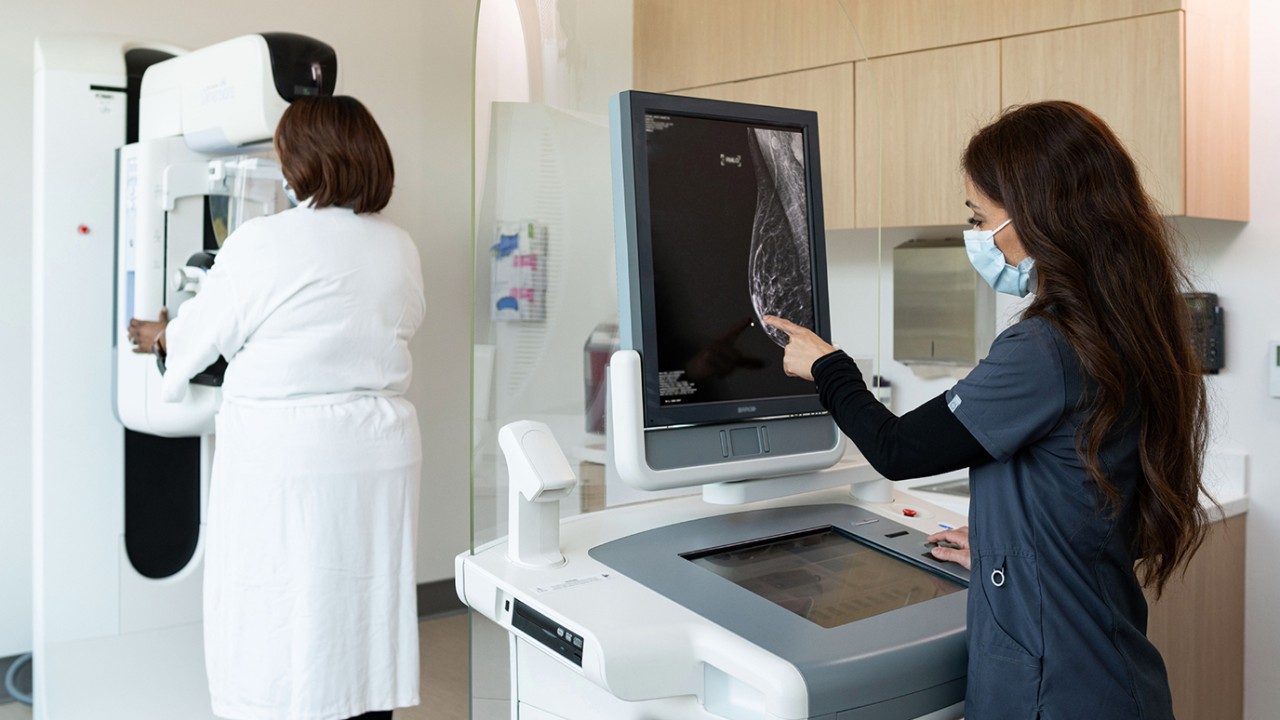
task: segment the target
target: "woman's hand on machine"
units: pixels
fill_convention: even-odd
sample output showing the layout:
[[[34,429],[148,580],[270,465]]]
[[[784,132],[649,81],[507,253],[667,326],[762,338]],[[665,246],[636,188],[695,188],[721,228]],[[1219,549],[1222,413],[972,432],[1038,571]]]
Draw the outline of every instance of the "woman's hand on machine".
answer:
[[[779,317],[765,314],[762,319],[768,325],[786,334],[789,339],[784,356],[784,370],[787,375],[812,381],[812,366],[819,359],[837,349],[809,329]]]
[[[935,545],[930,551],[933,557],[944,562],[954,562],[960,564],[966,569],[970,569],[971,561],[968,526],[961,527],[932,534],[927,538],[927,542]]]
[[[158,342],[160,350],[164,350],[163,332],[169,320],[167,308],[161,308],[158,321],[148,321],[135,318],[131,319],[127,330],[128,338],[133,344],[135,353],[146,354],[154,353]]]

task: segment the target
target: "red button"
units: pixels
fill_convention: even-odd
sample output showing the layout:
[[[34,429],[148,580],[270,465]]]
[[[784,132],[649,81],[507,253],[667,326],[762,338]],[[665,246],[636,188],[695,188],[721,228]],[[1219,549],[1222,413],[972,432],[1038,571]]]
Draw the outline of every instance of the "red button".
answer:
[[[82,235],[86,235],[90,232],[90,228],[84,224],[80,224],[77,229],[78,233]]]
[[[903,515],[909,517],[916,517],[918,513],[915,509],[909,508],[905,508],[901,511]]]

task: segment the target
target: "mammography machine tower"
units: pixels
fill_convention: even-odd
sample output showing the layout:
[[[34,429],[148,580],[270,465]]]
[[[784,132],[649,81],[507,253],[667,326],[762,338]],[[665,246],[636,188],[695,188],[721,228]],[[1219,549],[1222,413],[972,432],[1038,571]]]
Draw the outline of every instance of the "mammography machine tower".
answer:
[[[286,208],[278,168],[265,157],[277,121],[292,98],[333,93],[337,58],[329,45],[297,34],[266,33],[239,37],[189,53],[174,46],[101,36],[46,36],[36,42],[33,246],[34,708],[37,719],[74,720],[208,718],[210,714],[202,651],[201,590],[203,511],[213,449],[213,418],[219,399],[216,367],[191,386],[182,403],[163,403],[159,395],[160,370],[153,356],[133,354],[125,333],[130,318],[156,319],[162,306],[178,316],[226,235],[245,220]]]
[[[964,714],[966,570],[933,560],[924,539],[942,521],[959,524],[964,519],[913,499],[905,515],[901,496],[862,461],[841,461],[845,444],[811,387],[781,373],[782,339],[763,326],[762,315],[781,315],[829,337],[816,114],[810,112],[626,91],[611,106],[621,349],[609,362],[609,461],[627,484],[646,491],[701,486],[703,495],[616,507],[560,521],[558,503],[577,481],[546,424],[528,421],[509,424],[499,433],[510,476],[509,535],[457,557],[457,591],[463,601],[510,633],[511,717],[521,720],[714,720],[952,720]]]

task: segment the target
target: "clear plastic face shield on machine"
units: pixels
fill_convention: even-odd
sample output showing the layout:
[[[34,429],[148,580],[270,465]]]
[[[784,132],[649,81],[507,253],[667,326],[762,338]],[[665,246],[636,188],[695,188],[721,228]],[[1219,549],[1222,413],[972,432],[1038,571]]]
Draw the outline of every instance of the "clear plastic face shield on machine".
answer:
[[[278,163],[273,158],[263,155],[246,155],[210,161],[208,165],[208,185],[205,197],[207,218],[203,251],[187,259],[186,264],[169,272],[169,286],[181,302],[187,298],[180,293],[199,293],[200,284],[227,238],[242,225],[250,220],[271,215],[296,205]],[[210,234],[215,247],[209,247]]]
[[[210,162],[208,204],[219,248],[231,233],[250,220],[279,212],[297,204],[286,184],[278,161],[268,155],[246,155]]]

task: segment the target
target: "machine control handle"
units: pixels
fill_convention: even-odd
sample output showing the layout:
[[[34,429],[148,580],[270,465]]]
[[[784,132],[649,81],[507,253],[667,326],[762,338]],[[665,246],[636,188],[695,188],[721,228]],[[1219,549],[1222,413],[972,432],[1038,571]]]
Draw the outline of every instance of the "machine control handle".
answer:
[[[562,450],[554,438],[545,427],[527,430],[520,439],[520,445],[531,469],[537,476],[536,484],[539,488],[538,494],[552,493],[571,489],[576,481],[576,477],[571,468]]]
[[[180,292],[199,293],[203,280],[216,261],[216,252],[199,252],[191,256],[184,267],[174,270],[170,277],[171,291]]]
[[[560,517],[559,501],[573,492],[577,482],[576,475],[549,428],[541,422],[517,421],[502,427],[499,432],[499,443],[505,458],[509,475],[508,542],[507,555],[513,563],[528,567],[552,567],[566,562],[559,543]]]
[[[179,292],[198,293],[202,282],[206,274],[204,269],[189,266],[185,266],[173,271],[170,278],[172,292]]]

